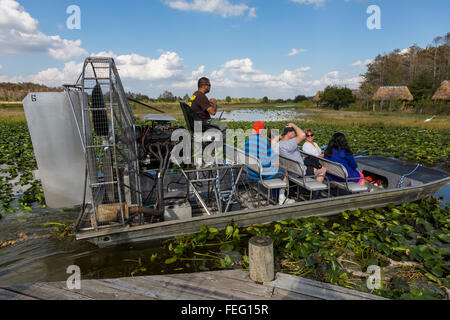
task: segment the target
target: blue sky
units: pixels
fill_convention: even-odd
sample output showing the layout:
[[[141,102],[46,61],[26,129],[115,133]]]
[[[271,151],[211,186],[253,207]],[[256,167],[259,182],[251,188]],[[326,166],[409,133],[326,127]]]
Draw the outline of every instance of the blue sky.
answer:
[[[119,67],[123,83],[127,89],[157,97],[166,89],[180,96],[193,93],[198,77],[207,76],[212,82],[211,97],[249,97],[292,98],[299,94],[311,95],[328,85],[333,84],[356,88],[361,80],[360,75],[365,72],[367,63],[381,53],[387,53],[397,48],[402,50],[414,44],[424,47],[432,43],[433,38],[450,33],[450,0],[423,1],[415,0],[275,0],[268,1],[256,0],[132,0],[126,1],[86,0],[0,0],[0,81],[32,81],[54,86],[75,81],[81,70],[81,63],[88,55],[108,55],[114,57]],[[70,5],[77,5],[81,12],[81,30],[70,30],[65,23],[70,15],[65,12]],[[367,26],[368,15],[367,8],[371,5],[378,5],[381,15],[381,29],[370,30]]]

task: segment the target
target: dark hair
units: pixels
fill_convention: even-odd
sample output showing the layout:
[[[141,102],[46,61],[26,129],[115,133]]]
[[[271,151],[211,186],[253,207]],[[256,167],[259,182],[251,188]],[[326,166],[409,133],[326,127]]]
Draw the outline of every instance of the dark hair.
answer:
[[[199,79],[198,84],[198,85],[199,90],[202,86],[210,84],[210,80],[208,78],[204,77],[203,77]]]
[[[345,150],[347,154],[353,154],[349,146],[345,136],[343,133],[338,132],[334,134],[329,143],[325,152],[325,156],[330,158],[331,156],[332,158],[333,150]]]
[[[290,132],[295,132],[295,129],[291,127],[286,127],[284,130],[283,134],[282,135],[284,136],[288,134]]]

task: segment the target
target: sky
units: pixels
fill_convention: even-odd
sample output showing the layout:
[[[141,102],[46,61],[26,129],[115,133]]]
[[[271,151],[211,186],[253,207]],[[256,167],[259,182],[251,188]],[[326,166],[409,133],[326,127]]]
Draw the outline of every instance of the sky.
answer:
[[[212,88],[209,96],[221,99],[226,97],[291,98],[301,94],[310,96],[330,85],[358,88],[368,64],[379,54],[388,53],[396,49],[403,50],[415,44],[423,48],[431,44],[434,38],[450,32],[450,0],[444,0],[227,0],[130,0],[126,1],[84,0],[0,0],[0,82],[32,82],[55,86],[75,82],[82,71],[82,63],[89,56],[107,56],[115,59],[125,90],[157,97],[166,90],[178,96],[190,95],[195,91],[198,78],[205,76],[211,80]]]

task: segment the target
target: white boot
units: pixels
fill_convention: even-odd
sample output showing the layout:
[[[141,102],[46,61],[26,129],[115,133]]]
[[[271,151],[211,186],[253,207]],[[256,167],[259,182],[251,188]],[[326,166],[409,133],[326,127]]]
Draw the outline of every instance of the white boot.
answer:
[[[291,199],[288,199],[284,194],[280,194],[279,199],[279,205],[291,204],[295,203],[295,200]]]

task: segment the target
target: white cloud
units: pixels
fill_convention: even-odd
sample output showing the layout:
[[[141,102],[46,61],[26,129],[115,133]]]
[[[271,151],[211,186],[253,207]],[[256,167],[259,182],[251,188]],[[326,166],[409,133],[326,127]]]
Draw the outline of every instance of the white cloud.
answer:
[[[256,8],[250,8],[249,10],[248,17],[251,18],[256,18]]]
[[[373,60],[367,59],[364,61],[359,60],[351,64],[351,66],[355,67],[359,67],[361,68],[365,67],[369,64],[373,62],[371,61]]]
[[[305,84],[303,78],[310,69],[309,67],[304,67],[291,70],[285,70],[280,74],[269,74],[255,68],[250,58],[245,58],[226,61],[219,70],[213,70],[208,76],[213,84],[214,87],[225,88],[248,88],[252,89],[256,88],[285,89],[292,89]],[[197,79],[191,76],[180,81],[173,82],[170,86],[177,88],[188,89],[193,87]]]
[[[256,16],[255,8],[251,8],[243,2],[237,4],[233,4],[226,0],[195,0],[191,1],[181,0],[165,0],[165,3],[172,8],[183,11],[196,11],[217,14],[225,18],[236,16],[241,16],[248,12],[248,17],[251,18],[257,17]]]
[[[17,76],[9,78],[4,77],[1,81],[16,82],[31,82],[46,85],[52,87],[58,87],[64,84],[70,84],[75,82],[82,71],[83,63],[78,64],[73,61],[65,63],[63,69],[53,68],[49,68],[34,74],[23,76]]]
[[[303,53],[307,51],[307,49],[302,49],[304,48],[298,49],[293,48],[290,53],[287,54],[287,56],[295,56],[299,54],[299,53]]]
[[[238,59],[229,61],[222,65],[222,68],[227,69],[234,73],[254,73],[259,72],[253,68],[253,62],[248,58],[244,58],[246,59]]]
[[[307,5],[314,5],[318,7],[319,6],[323,5],[326,1],[327,0],[290,0],[291,2],[304,4]]]
[[[412,48],[406,48],[402,50],[398,53],[401,55],[405,55],[409,53],[411,49]]]
[[[157,89],[185,91],[176,94],[184,94],[196,89],[198,79],[203,76],[210,78],[216,94],[220,93],[226,95],[244,95],[281,97],[285,98],[294,96],[299,93],[311,95],[329,85],[346,86],[352,88],[358,87],[363,78],[348,76],[337,71],[327,73],[315,80],[310,75],[311,67],[302,67],[284,70],[279,73],[268,73],[256,68],[251,58],[236,59],[224,62],[218,69],[208,72],[203,64],[187,73],[181,59],[177,53],[162,51],[158,57],[152,58],[134,54],[117,55],[110,51],[96,53],[91,56],[113,57],[117,65],[121,77],[126,85],[133,91],[147,94],[149,89],[153,90]],[[13,82],[32,82],[54,87],[67,83],[74,83],[82,71],[83,64],[73,61],[65,63],[62,68],[49,68],[35,74],[14,77],[0,76],[0,81]],[[160,94],[156,92],[152,94]]]
[[[311,86],[321,90],[327,86],[345,86],[353,89],[358,87],[363,80],[361,76],[346,78],[341,77],[341,73],[337,71],[333,71],[326,74],[317,80],[312,81]]]
[[[39,29],[39,24],[16,0],[0,0],[0,54],[12,54],[35,53],[46,52],[50,57],[60,60],[67,60],[82,55],[87,55],[87,51],[81,48],[81,40],[72,40],[62,39],[59,35],[51,36],[42,33]]]
[[[159,57],[154,59],[136,54],[117,55],[111,52],[102,52],[90,55],[93,56],[98,56],[113,57],[117,66],[120,70],[120,74],[122,78],[126,78],[150,81],[174,78],[180,75],[184,68],[182,62],[182,60],[177,53],[160,51],[161,53]]]
[[[203,65],[198,68],[198,69],[193,71],[191,75],[192,78],[194,79],[202,77],[205,72],[205,66]]]
[[[2,64],[1,66],[0,64],[0,70],[4,69],[3,68]]]
[[[117,55],[110,51],[106,52],[93,53],[91,56],[102,57],[110,57],[114,58],[116,64],[121,78],[148,81],[157,81],[171,79],[175,79],[181,76],[183,70],[182,59],[174,52],[163,52],[159,57],[154,59],[136,54]],[[56,68],[49,68],[34,74],[23,76],[18,76],[6,79],[4,76],[1,81],[22,82],[32,82],[54,87],[55,86],[60,86],[67,83],[74,83],[78,78],[82,71],[83,63],[79,63],[71,61],[64,64],[64,67],[60,69]],[[204,72],[204,66],[193,72],[193,76]]]
[[[264,92],[270,92],[271,96],[277,97],[283,96],[288,97],[300,93],[312,95],[319,90],[323,90],[326,86],[330,85],[345,86],[353,89],[358,87],[363,79],[360,77],[347,76],[337,71],[333,71],[325,74],[318,79],[312,79],[309,73],[311,67],[302,67],[290,70],[285,70],[278,74],[274,74],[266,73],[255,68],[251,58],[245,58],[227,61],[223,64],[220,69],[211,71],[207,77],[211,80],[213,87],[227,95],[234,95],[230,92],[245,90],[249,95],[268,94]],[[194,71],[191,75],[179,81],[171,82],[170,88],[189,90],[195,88],[198,78],[194,77]]]

